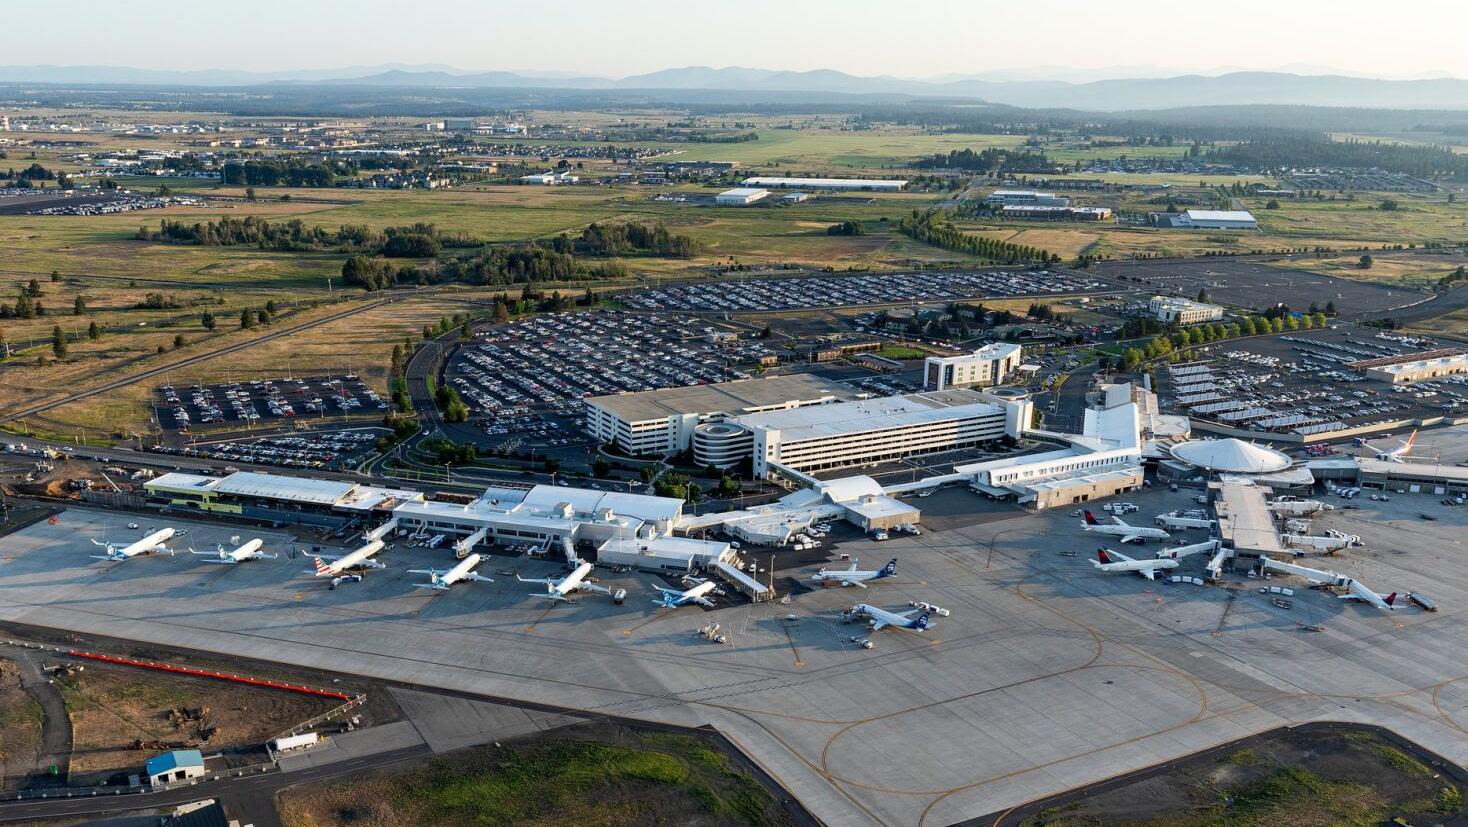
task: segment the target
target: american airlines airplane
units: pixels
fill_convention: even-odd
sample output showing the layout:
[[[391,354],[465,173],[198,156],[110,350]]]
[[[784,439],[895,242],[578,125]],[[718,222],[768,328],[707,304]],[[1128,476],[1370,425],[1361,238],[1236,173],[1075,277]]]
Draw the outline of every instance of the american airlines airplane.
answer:
[[[862,603],[851,608],[847,613],[849,617],[865,618],[874,632],[889,627],[906,629],[918,632],[923,632],[934,627],[929,622],[930,612],[921,608],[915,608],[902,613],[892,612]]]
[[[1150,580],[1155,579],[1158,572],[1177,568],[1180,562],[1174,558],[1148,559],[1134,559],[1108,549],[1100,548],[1097,552],[1097,559],[1090,562],[1095,567],[1102,572],[1135,572]]]
[[[857,570],[858,560],[853,560],[849,568],[844,570],[832,570],[822,569],[812,576],[813,580],[823,583],[836,582],[843,586],[856,586],[867,589],[866,581],[887,578],[895,575],[897,559],[893,558],[882,569],[861,571]]]
[[[375,540],[346,555],[335,558],[318,555],[313,557],[315,565],[314,570],[307,572],[318,577],[336,577],[346,571],[355,568],[386,568],[385,564],[369,559],[384,548],[384,543],[380,540]],[[327,564],[326,560],[333,561]]]
[[[653,602],[665,608],[674,608],[691,603],[695,603],[710,608],[714,606],[713,602],[705,596],[717,591],[717,584],[710,580],[705,580],[684,591],[680,591],[661,586],[656,586],[661,597],[653,598]]]
[[[1403,441],[1398,447],[1389,450],[1371,449],[1375,454],[1375,459],[1391,462],[1404,462],[1406,456],[1411,452],[1418,430],[1414,430],[1407,440]]]
[[[430,575],[430,582],[414,584],[418,588],[428,588],[443,591],[449,590],[454,583],[463,581],[494,582],[492,578],[485,577],[474,572],[473,569],[481,562],[482,558],[481,554],[474,553],[469,555],[449,570],[443,571],[431,569],[427,570],[408,570],[412,573]]]
[[[139,555],[157,553],[174,554],[173,550],[166,547],[165,542],[177,533],[174,528],[165,528],[154,532],[130,544],[123,546],[110,542],[102,543],[92,539],[92,544],[105,548],[105,555],[91,555],[95,559],[113,561],[123,561]]]
[[[531,595],[558,601],[571,602],[569,595],[579,591],[596,592],[616,597],[611,589],[585,581],[593,567],[590,562],[578,560],[573,571],[560,578],[529,579],[516,576],[520,582],[542,584],[546,587],[545,593]],[[619,589],[623,597],[625,597],[625,591]]]
[[[1149,540],[1170,538],[1170,533],[1162,529],[1129,525],[1118,517],[1113,516],[1111,524],[1101,523],[1089,510],[1085,510],[1082,528],[1086,531],[1119,537],[1121,543],[1144,543]]]
[[[264,553],[260,550],[263,545],[263,540],[255,538],[232,550],[227,551],[223,545],[217,545],[217,552],[197,551],[190,549],[190,553],[211,558],[204,561],[209,563],[234,564],[254,559],[275,559],[280,555]]]

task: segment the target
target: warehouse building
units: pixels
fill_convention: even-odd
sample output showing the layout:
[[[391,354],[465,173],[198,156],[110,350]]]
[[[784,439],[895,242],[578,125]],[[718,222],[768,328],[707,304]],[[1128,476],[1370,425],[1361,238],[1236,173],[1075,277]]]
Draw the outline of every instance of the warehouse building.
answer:
[[[1224,308],[1179,297],[1154,296],[1149,301],[1148,310],[1158,321],[1169,324],[1187,325],[1221,320],[1224,314]]]
[[[744,179],[741,183],[744,187],[754,187],[792,189],[805,189],[851,191],[899,191],[907,185],[907,180],[897,179],[854,179],[832,178],[776,177],[757,176]]]
[[[848,387],[810,374],[794,374],[713,384],[668,388],[587,398],[585,402],[587,429],[602,444],[612,444],[627,454],[665,456],[695,447],[693,436],[699,426],[706,423],[718,423],[731,416],[828,404],[853,398],[854,394]],[[736,462],[723,459],[726,448],[704,445],[705,459],[698,461],[702,466],[713,462],[725,467]],[[716,429],[714,436],[737,437]]]
[[[991,206],[1001,207],[1011,205],[1062,207],[1069,207],[1070,203],[1069,197],[1033,190],[996,190],[985,197],[985,203]]]
[[[1248,210],[1201,210],[1189,209],[1179,213],[1153,213],[1154,224],[1164,227],[1195,229],[1225,229],[1258,230],[1258,221]]]
[[[1443,376],[1468,372],[1468,351],[1457,349],[1442,349],[1364,360],[1348,363],[1347,367],[1361,372],[1368,378],[1396,385],[1407,384],[1434,379]]]
[[[944,357],[932,356],[926,359],[924,365],[924,390],[934,390],[998,385],[1005,382],[1021,363],[1022,349],[1020,345],[1011,343],[993,343],[982,347],[970,354]]]
[[[803,475],[825,470],[869,464],[980,445],[1009,436],[1017,438],[1031,418],[1031,404],[1028,399],[1006,400],[971,390],[955,389],[792,409],[732,418],[751,433],[754,476],[765,477],[788,471]]]
[[[200,751],[196,749],[187,749],[166,752],[146,760],[145,771],[149,785],[154,787],[203,777],[205,773],[205,761]]]
[[[767,189],[748,187],[740,187],[724,191],[715,196],[715,204],[725,206],[744,206],[754,204],[768,197],[770,193]]]

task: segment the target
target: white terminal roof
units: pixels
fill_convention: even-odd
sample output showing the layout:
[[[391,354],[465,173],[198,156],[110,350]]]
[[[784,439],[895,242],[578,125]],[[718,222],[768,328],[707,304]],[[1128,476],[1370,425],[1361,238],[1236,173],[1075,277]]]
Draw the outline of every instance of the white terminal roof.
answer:
[[[1189,218],[1195,220],[1228,221],[1253,221],[1256,219],[1251,212],[1246,210],[1201,210],[1189,209],[1185,211]]]
[[[785,442],[903,427],[1002,412],[1002,406],[987,400],[981,393],[967,389],[960,389],[854,401],[740,416],[734,419],[750,429],[779,430]]]
[[[250,472],[239,472],[225,477],[213,486],[214,492],[242,496],[282,499],[326,505],[334,504],[351,493],[357,484],[332,480],[272,475]]]
[[[1286,455],[1273,449],[1234,438],[1211,440],[1191,440],[1174,446],[1170,449],[1173,457],[1196,466],[1218,472],[1252,474],[1260,474],[1276,472],[1289,467],[1293,461]]]
[[[737,187],[719,193],[719,197],[747,197],[768,195],[768,190],[750,187]]]
[[[735,413],[748,409],[782,404],[795,401],[806,402],[823,399],[847,399],[853,396],[852,388],[812,374],[801,373],[757,378],[710,384],[666,388],[585,398],[585,404],[597,406],[631,422],[641,422],[695,413],[700,414],[720,412]]]

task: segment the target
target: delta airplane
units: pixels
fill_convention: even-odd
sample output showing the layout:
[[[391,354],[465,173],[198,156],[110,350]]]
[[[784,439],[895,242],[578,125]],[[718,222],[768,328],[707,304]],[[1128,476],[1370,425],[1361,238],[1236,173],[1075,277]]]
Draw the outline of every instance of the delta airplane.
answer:
[[[568,596],[579,591],[595,592],[610,595],[614,594],[611,589],[585,581],[594,566],[588,561],[577,560],[573,571],[560,578],[528,579],[516,575],[519,582],[541,584],[546,587],[545,593],[531,595],[558,601],[571,602]]]
[[[1132,526],[1117,517],[1113,516],[1111,524],[1100,523],[1090,511],[1085,510],[1084,515],[1083,530],[1090,532],[1119,537],[1121,543],[1144,543],[1149,540],[1170,538],[1170,533],[1164,530],[1156,528]]]
[[[1348,594],[1339,595],[1339,599],[1352,599],[1359,600],[1384,611],[1394,611],[1397,593],[1393,592],[1384,595],[1377,593],[1361,584],[1352,577],[1347,582]]]
[[[1151,580],[1155,579],[1158,572],[1178,568],[1179,560],[1171,558],[1151,559],[1134,559],[1108,549],[1100,548],[1097,552],[1097,559],[1090,562],[1095,567],[1102,572],[1135,572]]]
[[[409,570],[409,573],[430,575],[430,583],[414,583],[415,587],[447,591],[454,583],[464,581],[488,582],[493,583],[493,579],[477,574],[472,570],[482,561],[482,555],[475,553],[467,556],[455,566],[446,571],[434,570]]]
[[[347,570],[357,568],[386,568],[385,564],[369,559],[384,548],[384,543],[380,540],[375,540],[346,555],[339,557],[314,556],[315,570],[307,572],[318,577],[337,577]],[[333,561],[327,564],[326,560]]]
[[[190,549],[190,553],[211,558],[203,561],[209,563],[234,564],[254,559],[275,559],[280,555],[264,553],[260,550],[263,545],[263,540],[255,538],[228,552],[223,545],[217,545],[217,552],[197,551]]]
[[[665,608],[676,608],[690,603],[694,603],[709,608],[714,606],[713,602],[705,596],[717,591],[717,584],[710,580],[703,580],[685,591],[681,591],[661,586],[656,586],[661,596],[653,598],[653,602]]]
[[[836,582],[843,586],[856,586],[867,589],[866,581],[887,578],[895,575],[897,559],[893,558],[882,569],[861,571],[857,570],[858,560],[853,560],[849,568],[845,570],[830,570],[822,569],[812,576],[813,580],[824,583],[831,582]]]
[[[1398,447],[1389,450],[1371,449],[1375,454],[1375,459],[1391,462],[1404,462],[1406,456],[1411,452],[1418,430],[1414,430],[1407,440],[1403,441]]]
[[[177,533],[174,528],[165,528],[154,532],[130,544],[119,547],[116,543],[92,540],[92,544],[105,548],[105,555],[92,555],[94,559],[113,561],[124,561],[138,555],[160,553],[174,554],[173,550],[166,547],[165,542]]]
[[[865,617],[873,632],[889,627],[906,629],[918,632],[923,632],[934,627],[929,622],[930,612],[921,608],[915,608],[906,612],[891,612],[863,603],[852,607],[848,614],[854,617]]]

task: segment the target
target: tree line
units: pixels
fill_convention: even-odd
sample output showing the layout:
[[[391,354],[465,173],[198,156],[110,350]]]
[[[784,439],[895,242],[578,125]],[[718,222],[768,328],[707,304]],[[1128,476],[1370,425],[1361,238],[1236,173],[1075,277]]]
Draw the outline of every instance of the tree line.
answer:
[[[932,210],[925,212],[914,210],[912,215],[901,219],[896,224],[898,231],[909,237],[944,249],[976,256],[994,263],[1013,265],[1019,264],[1059,262],[1059,256],[1036,247],[965,233],[953,225],[944,210]]]
[[[1002,172],[1033,174],[1056,174],[1059,170],[1058,165],[1049,159],[1043,150],[990,147],[977,152],[967,148],[929,156],[913,161],[911,166],[918,168],[956,169],[987,174]]]

